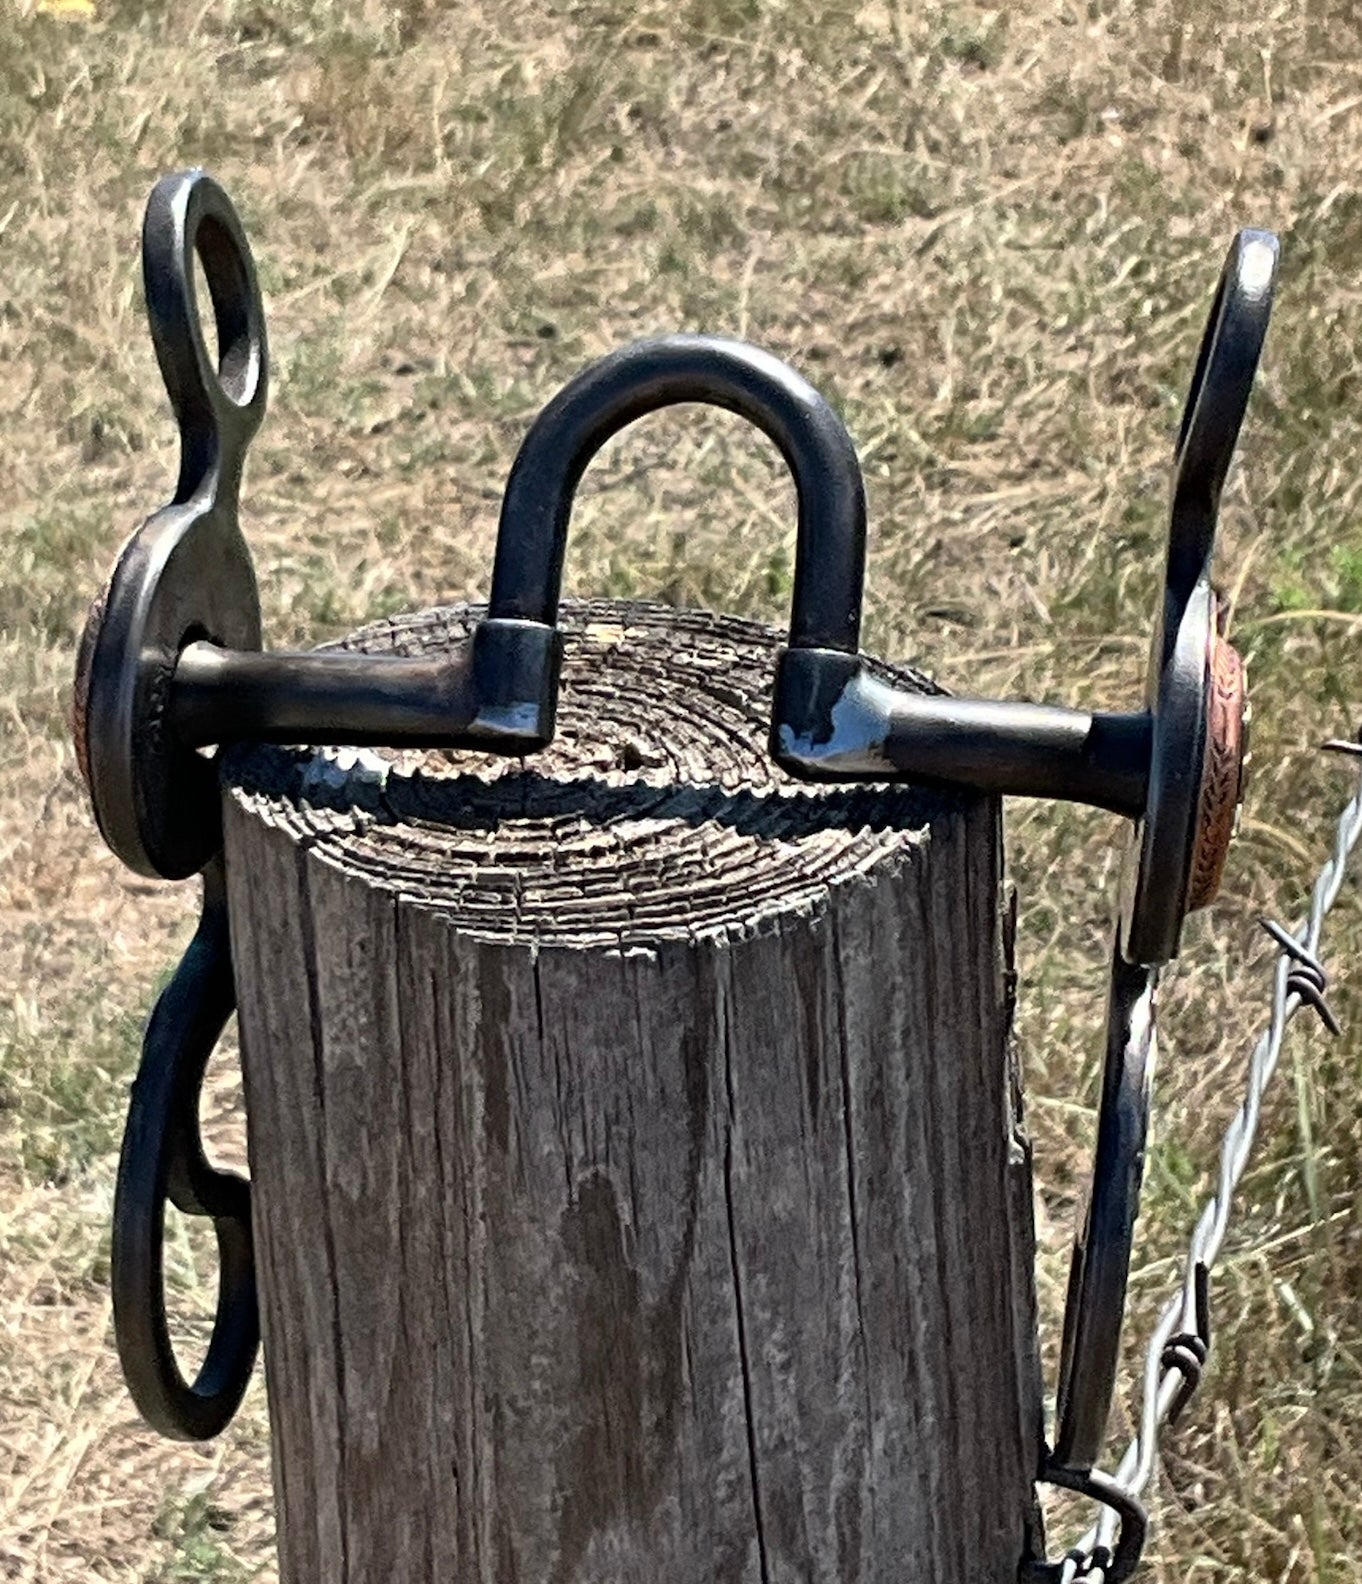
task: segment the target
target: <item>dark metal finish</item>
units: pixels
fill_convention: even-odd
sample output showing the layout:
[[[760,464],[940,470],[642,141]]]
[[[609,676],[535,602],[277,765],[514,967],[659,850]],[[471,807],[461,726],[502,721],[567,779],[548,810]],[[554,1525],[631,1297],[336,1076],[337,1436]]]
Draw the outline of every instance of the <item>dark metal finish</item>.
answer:
[[[224,878],[220,861],[205,868],[202,914],[196,933],[176,973],[157,1001],[145,1032],[141,1064],[133,1086],[114,1197],[111,1278],[115,1338],[126,1381],[141,1415],[156,1429],[179,1440],[215,1436],[233,1417],[252,1371],[260,1340],[253,1258],[249,1184],[238,1175],[213,1169],[206,1160],[199,1130],[199,1097],[207,1061],[235,1006]],[[217,1237],[220,1265],[217,1309],[209,1349],[193,1384],[187,1383],[179,1370],[167,1326],[162,1255],[166,1202],[188,1215],[210,1217]]]
[[[552,626],[513,619],[485,620],[459,652],[434,665],[391,657],[262,655],[255,575],[236,518],[245,449],[263,417],[268,379],[264,317],[245,233],[225,193],[202,172],[192,171],[160,181],[150,197],[143,234],[144,279],[154,343],[181,436],[181,465],[174,498],[130,538],[86,624],[77,665],[74,722],[77,750],[100,831],[117,855],[138,872],[177,879],[203,871],[204,912],[194,941],[151,1017],[130,1109],[115,1198],[112,1273],[116,1341],[130,1392],[147,1421],[168,1435],[192,1440],[217,1434],[233,1415],[251,1372],[259,1341],[247,1183],[207,1166],[198,1133],[198,1093],[207,1059],[234,1005],[220,850],[220,796],[215,764],[196,750],[241,735],[353,743],[398,741],[520,754],[551,739],[561,641]],[[186,1213],[213,1218],[220,1254],[219,1304],[210,1350],[194,1384],[186,1384],[176,1364],[165,1318],[162,1254],[166,1199]],[[196,252],[209,286],[219,352],[214,361],[205,342],[193,280]]]
[[[491,615],[462,649],[438,665],[414,665],[397,657],[261,655],[259,605],[250,557],[237,523],[238,493],[246,449],[263,416],[269,374],[264,315],[247,240],[228,198],[210,177],[194,171],[161,180],[150,197],[143,236],[144,274],[153,339],[181,435],[181,467],[175,498],[130,538],[86,627],[77,668],[77,747],[102,835],[118,856],[137,872],[178,880],[199,871],[222,845],[216,766],[195,749],[247,735],[314,743],[397,742],[521,755],[552,739],[561,643],[552,624]],[[220,351],[215,365],[206,345],[193,282],[196,251],[208,282]]]
[[[785,650],[779,662],[772,754],[782,766],[807,780],[904,779],[955,783],[1001,794],[1051,797],[1105,808],[1144,821],[1143,852],[1122,943],[1131,961],[1161,963],[1176,954],[1187,906],[1206,738],[1206,693],[1214,608],[1209,582],[1194,585],[1182,611],[1172,655],[1153,683],[1154,706],[1144,714],[1098,715],[1031,704],[907,694],[876,681],[860,657],[824,650]]]
[[[1285,977],[1284,987],[1286,994],[1297,996],[1301,1002],[1314,1010],[1330,1034],[1336,1038],[1341,1037],[1342,1028],[1326,997],[1328,985],[1327,973],[1317,957],[1274,920],[1260,916],[1259,923],[1285,954],[1292,959],[1292,966]]]
[[[1179,1387],[1166,1412],[1166,1424],[1175,1424],[1198,1389],[1209,1354],[1212,1338],[1209,1296],[1209,1268],[1205,1260],[1194,1257],[1190,1262],[1190,1291],[1185,1295],[1184,1316],[1189,1322],[1185,1329],[1170,1336],[1159,1352],[1160,1372],[1177,1371],[1180,1378]]]
[[[1140,1397],[1133,1413],[1135,1433],[1105,1483],[1129,1503],[1137,1503],[1154,1476],[1162,1430],[1176,1423],[1201,1383],[1212,1340],[1210,1274],[1216,1260],[1225,1250],[1235,1193],[1249,1166],[1269,1087],[1279,1069],[1290,1020],[1305,1006],[1322,1013],[1328,979],[1318,953],[1326,917],[1345,893],[1345,877],[1362,835],[1362,788],[1357,788],[1339,817],[1332,852],[1313,881],[1308,917],[1294,936],[1269,918],[1259,920],[1280,951],[1274,966],[1268,1021],[1254,1042],[1247,1063],[1247,1086],[1224,1132],[1212,1186],[1196,1217],[1181,1277],[1164,1302],[1145,1344]],[[1026,1564],[1021,1577],[1036,1584],[1076,1584],[1076,1580],[1106,1578],[1108,1561],[1128,1551],[1124,1519],[1117,1505],[1107,1501],[1094,1476],[1086,1492],[1103,1505],[1095,1520],[1062,1562]],[[1058,1473],[1057,1482],[1082,1490],[1084,1475]],[[1336,742],[1323,745],[1333,751],[1362,753],[1354,744]]]
[[[1201,344],[1175,450],[1165,580],[1151,649],[1146,710],[1140,715],[1096,716],[1029,705],[908,695],[881,682],[849,645],[789,645],[779,663],[770,751],[788,771],[809,779],[896,779],[956,782],[996,793],[1061,797],[1110,809],[1139,822],[1132,870],[1113,954],[1102,1096],[1090,1199],[1071,1269],[1058,1394],[1056,1436],[1044,1477],[1117,1505],[1093,1469],[1101,1453],[1114,1386],[1148,1123],[1154,1040],[1154,1000],[1159,966],[1175,956],[1190,902],[1199,841],[1217,824],[1204,800],[1216,611],[1209,579],[1217,508],[1267,331],[1278,243],[1269,233],[1243,231],[1227,258]],[[1143,1539],[1143,1511],[1137,1503],[1122,1513],[1120,1546],[1105,1576],[1124,1579],[1136,1564]],[[802,583],[797,581],[793,627],[803,630]]]
[[[269,375],[263,310],[245,232],[223,190],[200,170],[160,181],[150,197],[143,234],[144,279],[153,339],[182,440],[180,472],[173,500],[131,537],[87,623],[77,664],[75,738],[97,821],[108,844],[133,870],[174,879],[205,873],[204,917],[194,943],[153,1016],[126,1137],[115,1216],[115,1317],[120,1354],[135,1401],[156,1427],[185,1438],[212,1435],[230,1418],[250,1370],[257,1339],[246,1186],[204,1164],[192,1105],[208,1054],[233,1004],[219,861],[221,827],[216,765],[198,750],[242,738],[322,744],[412,744],[523,754],[545,745],[553,735],[561,646],[554,624],[573,492],[592,456],[610,435],[641,414],[678,401],[712,402],[746,416],[774,440],[791,468],[798,492],[802,624],[794,641],[857,645],[865,548],[865,500],[856,452],[842,423],[812,387],[775,359],[741,343],[692,335],[642,342],[603,359],[570,384],[531,428],[508,483],[489,615],[455,652],[436,661],[344,654],[263,654],[256,582],[236,514],[246,449],[263,416]],[[222,1257],[221,1300],[214,1344],[193,1388],[179,1374],[165,1329],[160,1230],[166,1195],[189,1212],[214,1216]],[[209,353],[193,281],[196,253],[211,297],[219,355]],[[810,552],[815,541],[830,554],[825,567]]]
[[[1152,707],[1142,715],[1099,715],[1022,703],[913,695],[877,682],[861,657],[825,649],[785,649],[778,663],[771,755],[787,770],[805,779],[908,779],[962,784],[999,794],[1045,796],[1102,807],[1142,821],[1142,850],[1126,913],[1122,947],[1130,960],[1157,964],[1175,956],[1188,903],[1206,742],[1207,689],[1215,607],[1208,581],[1195,584],[1181,608],[1171,657],[1151,679]]]
[[[206,643],[190,644],[180,655],[169,693],[165,717],[181,742],[200,746],[247,739],[315,745],[376,745],[469,748],[514,755],[532,752],[552,739],[561,648],[556,630],[531,621],[483,620],[466,642],[437,659],[338,653],[257,653],[228,651]]]
[[[1081,1232],[1076,1239],[1070,1271],[1056,1407],[1057,1429],[1050,1467],[1089,1471],[1100,1457],[1117,1370],[1130,1257],[1141,1191],[1155,1051],[1155,1003],[1158,969],[1128,964],[1114,951],[1110,976],[1105,1055],[1096,1147],[1088,1205]]]
[[[1137,865],[1114,951],[1098,1135],[1087,1218],[1073,1253],[1057,1401],[1055,1442],[1046,1473],[1091,1471],[1101,1454],[1118,1365],[1121,1327],[1140,1195],[1154,1053],[1157,965],[1176,953],[1187,907],[1200,817],[1199,793],[1206,746],[1214,604],[1209,578],[1218,497],[1240,429],[1267,326],[1278,254],[1276,239],[1262,232],[1243,232],[1230,250],[1203,337],[1175,455],[1164,606],[1151,657],[1149,689],[1153,736],[1147,808],[1136,842]]]
[[[1124,913],[1122,949],[1130,961],[1159,962],[1177,952],[1196,837],[1196,797],[1205,745],[1209,651],[1215,615],[1210,576],[1220,495],[1246,411],[1268,327],[1279,256],[1278,240],[1268,231],[1245,229],[1236,236],[1226,259],[1200,345],[1175,451],[1162,614],[1152,648],[1147,700],[1155,722],[1148,805],[1140,834],[1138,864]]]
[[[1163,627],[1165,662],[1171,653],[1177,614],[1196,584],[1205,579],[1212,551],[1221,492],[1247,408],[1269,324],[1279,257],[1279,240],[1270,231],[1247,228],[1238,233],[1229,250],[1199,347],[1190,389],[1180,422],[1171,492],[1171,528],[1166,579],[1167,597]]]
[[[778,759],[798,763],[800,776],[813,780],[879,780],[905,778],[929,784],[963,784],[988,792],[1075,800],[1137,818],[1146,802],[1152,726],[1148,714],[1093,714],[1041,705],[913,694],[892,687],[872,675],[858,655],[792,647],[781,656],[778,689],[784,708]]]
[[[865,549],[865,501],[859,466],[847,430],[815,390],[779,361],[745,344],[710,337],[679,336],[638,343],[602,360],[567,386],[532,427],[512,470],[503,511],[489,614],[463,648],[436,664],[385,656],[262,655],[253,572],[235,517],[243,453],[263,408],[267,364],[263,320],[246,243],[225,196],[206,176],[195,174],[162,182],[152,198],[146,271],[158,347],[184,440],[178,500],[150,520],[127,545],[83,641],[76,689],[86,706],[77,728],[97,819],[113,851],[139,872],[180,879],[201,867],[221,844],[215,770],[194,749],[247,736],[304,743],[396,743],[521,754],[543,747],[553,735],[560,655],[555,621],[573,492],[593,454],[614,432],[643,413],[683,401],[711,402],[747,417],[773,439],[790,465],[798,492],[803,621],[794,641],[857,644]],[[200,251],[211,237],[213,297],[224,352],[221,381],[210,378],[188,277],[196,224]],[[165,301],[177,309],[165,325],[154,317]],[[811,556],[814,542],[830,552],[826,566]]]
[[[569,383],[545,408],[527,434],[510,473],[501,514],[490,605],[492,616],[555,622],[573,495],[590,460],[607,440],[637,418],[666,406],[691,402],[714,405],[741,415],[772,439],[788,465],[796,485],[798,509],[793,646],[856,650],[859,640],[866,534],[865,496],[858,458],[846,428],[819,392],[781,361],[745,343],[711,336],[678,335],[635,343],[603,358]]]
[[[1141,1558],[1148,1528],[1148,1515],[1143,1503],[1116,1480],[1096,1470],[1081,1473],[1068,1470],[1052,1470],[1044,1476],[1051,1483],[1097,1502],[1119,1521],[1119,1533],[1114,1546],[1101,1548],[1091,1553],[1072,1553],[1062,1561],[1030,1561],[1023,1564],[1019,1574],[1020,1584],[1075,1584],[1078,1579],[1096,1576],[1103,1584],[1124,1584],[1133,1576]]]
[[[1236,238],[1226,262],[1199,351],[1175,452],[1165,584],[1150,656],[1143,764],[1136,761],[1138,736],[1127,717],[1097,717],[1034,706],[906,695],[877,682],[846,644],[811,645],[793,636],[808,632],[807,589],[797,566],[791,644],[779,662],[771,745],[773,756],[791,773],[812,779],[852,778],[949,780],[1000,793],[1052,796],[1108,808],[1141,819],[1139,855],[1125,907],[1121,947],[1128,961],[1155,964],[1175,956],[1188,904],[1206,743],[1208,672],[1215,611],[1209,577],[1219,496],[1239,432],[1268,323],[1278,252],[1271,233],[1245,230]],[[800,548],[828,564],[833,547],[801,542]]]

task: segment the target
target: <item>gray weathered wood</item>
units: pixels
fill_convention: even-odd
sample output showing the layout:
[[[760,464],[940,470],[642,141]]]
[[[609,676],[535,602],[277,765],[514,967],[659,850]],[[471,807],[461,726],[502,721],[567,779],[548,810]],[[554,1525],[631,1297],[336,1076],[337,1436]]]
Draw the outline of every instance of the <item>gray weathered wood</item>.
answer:
[[[803,1584],[1012,1584],[1033,1526],[1041,1411],[1033,1316],[1029,1159],[1020,1130],[999,921],[1000,861],[997,804],[896,789],[796,788],[764,755],[774,638],[749,624],[606,602],[564,609],[568,645],[558,742],[525,765],[437,755],[314,755],[258,748],[230,759],[227,842],[283,1575],[286,1584]],[[365,631],[364,646],[415,652],[465,630],[467,611],[444,611]]]

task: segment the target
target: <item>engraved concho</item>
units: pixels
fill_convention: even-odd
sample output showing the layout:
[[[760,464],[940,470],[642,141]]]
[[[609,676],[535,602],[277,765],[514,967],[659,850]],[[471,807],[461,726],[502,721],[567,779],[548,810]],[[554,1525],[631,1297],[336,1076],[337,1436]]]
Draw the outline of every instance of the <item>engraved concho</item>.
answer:
[[[1218,893],[1245,788],[1248,759],[1250,713],[1243,661],[1232,645],[1212,629],[1209,646],[1207,736],[1198,803],[1196,840],[1188,892],[1188,909],[1192,912],[1209,904]]]

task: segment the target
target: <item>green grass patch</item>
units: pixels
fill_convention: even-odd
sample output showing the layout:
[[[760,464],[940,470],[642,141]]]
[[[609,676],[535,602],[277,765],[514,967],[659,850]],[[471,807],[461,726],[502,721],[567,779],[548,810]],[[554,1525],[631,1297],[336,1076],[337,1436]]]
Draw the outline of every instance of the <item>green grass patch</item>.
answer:
[[[170,1545],[172,1553],[155,1571],[146,1575],[146,1584],[199,1584],[200,1580],[218,1584],[244,1584],[260,1575],[260,1569],[243,1564],[231,1551],[233,1515],[204,1491],[188,1495],[178,1494],[167,1498],[156,1519],[152,1532]]]

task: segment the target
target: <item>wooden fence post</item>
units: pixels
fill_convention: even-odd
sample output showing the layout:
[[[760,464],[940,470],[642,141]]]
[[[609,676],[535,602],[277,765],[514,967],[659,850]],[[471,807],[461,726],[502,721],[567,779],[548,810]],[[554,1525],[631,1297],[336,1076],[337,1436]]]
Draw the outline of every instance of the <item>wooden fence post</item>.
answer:
[[[997,802],[898,789],[797,787],[765,755],[776,638],[750,623],[599,601],[563,607],[567,651],[556,744],[524,763],[441,755],[324,755],[254,747],[228,761],[226,847],[247,1101],[284,1584],[1004,1584],[1039,1540],[1032,1480],[1041,1454],[1029,1160],[1020,1128],[1000,925],[1000,840]],[[416,653],[465,632],[470,613],[458,609],[366,629],[362,646]]]

